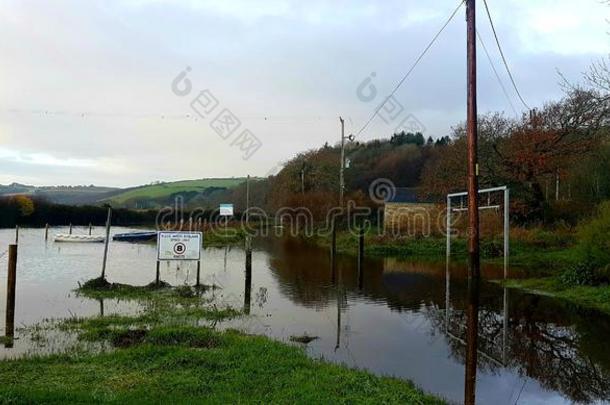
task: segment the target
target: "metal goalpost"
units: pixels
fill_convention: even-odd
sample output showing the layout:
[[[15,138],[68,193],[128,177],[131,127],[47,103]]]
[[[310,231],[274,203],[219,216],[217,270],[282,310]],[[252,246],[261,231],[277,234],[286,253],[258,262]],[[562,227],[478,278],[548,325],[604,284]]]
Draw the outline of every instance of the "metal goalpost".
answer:
[[[479,210],[492,209],[500,209],[500,204],[493,205],[491,202],[491,194],[495,192],[503,192],[503,244],[504,266],[504,278],[508,278],[509,248],[509,190],[507,186],[500,186],[491,188],[481,189],[478,191],[479,195],[487,195],[487,205],[479,205]],[[468,207],[464,207],[462,197],[467,196],[468,192],[459,192],[457,193],[452,193],[447,195],[446,239],[446,248],[447,262],[449,262],[451,245],[451,216],[452,212],[457,212],[466,211]],[[460,207],[453,208],[451,203],[452,199],[458,198],[459,196],[461,199]]]
[[[467,196],[468,192],[448,193],[447,198],[446,239],[446,275],[445,280],[446,284],[445,295],[445,329],[447,336],[465,345],[463,340],[449,332],[449,322],[451,309],[450,302],[450,271],[451,233],[451,216],[452,212],[458,212],[467,211],[468,207],[464,205],[463,197]],[[479,210],[492,209],[499,209],[503,204],[503,232],[504,278],[508,278],[509,250],[509,210],[510,194],[507,186],[502,186],[478,190],[479,195],[487,195],[487,203],[479,206]],[[502,360],[500,361],[490,354],[486,353],[481,350],[477,349],[478,353],[497,364],[504,366],[506,365],[506,349],[508,341],[508,329],[509,309],[508,290],[505,286],[503,289],[503,317],[502,340]],[[492,204],[491,198],[491,194],[496,192],[503,192],[503,203]],[[459,207],[452,208],[451,200],[460,197],[460,203]]]

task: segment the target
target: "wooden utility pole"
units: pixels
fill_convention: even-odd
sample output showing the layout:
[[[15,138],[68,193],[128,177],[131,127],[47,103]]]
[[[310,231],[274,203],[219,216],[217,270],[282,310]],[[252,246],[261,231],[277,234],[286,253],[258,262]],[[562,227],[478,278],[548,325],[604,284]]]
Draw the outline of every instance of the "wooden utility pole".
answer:
[[[341,155],[340,160],[341,158],[340,167],[340,185],[339,204],[341,208],[343,208],[344,190],[344,172],[345,156],[344,149],[345,145],[344,124],[344,120],[341,116],[339,118],[341,126],[341,149],[340,153]]]
[[[49,240],[48,239],[48,235],[49,225],[47,222],[45,225],[45,241]]]
[[[466,0],[467,40],[467,137],[468,159],[468,215],[469,219],[468,246],[468,270],[469,284],[478,285],[480,274],[479,233],[478,188],[478,179],[479,169],[477,155],[477,96],[476,41],[476,13],[475,8],[476,0]],[[475,404],[476,378],[477,348],[477,328],[475,327],[466,351],[465,404]],[[478,325],[478,311],[468,311],[467,324],[472,325]],[[476,287],[471,290],[478,294]]]
[[[246,222],[248,225],[249,221],[249,217],[250,197],[250,175],[248,175],[246,181],[246,208],[245,215]]]
[[[480,269],[479,246],[479,221],[478,198],[478,182],[479,168],[477,154],[477,120],[476,49],[475,0],[466,0],[467,10],[467,136],[468,158],[468,198],[469,238],[468,242],[469,260],[469,277],[479,277]]]
[[[108,211],[107,215],[106,228],[105,242],[103,260],[101,278],[103,279],[105,278],[105,274],[107,259],[108,249],[110,234],[111,218],[112,210],[111,206],[108,206]]]

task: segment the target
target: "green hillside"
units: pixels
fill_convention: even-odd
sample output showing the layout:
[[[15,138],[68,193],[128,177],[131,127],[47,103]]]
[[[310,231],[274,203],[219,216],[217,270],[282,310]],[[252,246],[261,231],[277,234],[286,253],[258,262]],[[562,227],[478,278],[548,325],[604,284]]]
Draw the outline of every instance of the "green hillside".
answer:
[[[125,206],[141,208],[150,208],[156,205],[165,205],[174,197],[180,195],[188,200],[198,195],[204,194],[208,194],[213,191],[225,190],[236,186],[244,182],[246,178],[211,178],[207,179],[188,180],[172,182],[166,182],[137,187],[128,189],[107,199],[112,204],[118,206]]]

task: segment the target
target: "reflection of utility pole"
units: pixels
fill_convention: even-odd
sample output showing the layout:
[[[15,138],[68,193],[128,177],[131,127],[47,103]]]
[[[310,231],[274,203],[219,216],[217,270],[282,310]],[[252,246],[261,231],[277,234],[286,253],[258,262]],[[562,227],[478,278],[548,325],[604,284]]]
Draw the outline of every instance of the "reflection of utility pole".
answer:
[[[508,294],[508,289],[504,286],[503,297],[503,327],[502,350],[502,362],[506,365],[506,357],[507,339],[509,320],[509,312],[508,307],[509,303]]]
[[[337,303],[337,330],[336,341],[335,352],[340,348],[341,322],[341,290],[340,292],[341,275],[339,269],[336,269],[337,273],[336,291]]]
[[[341,208],[343,207],[344,189],[344,146],[345,142],[344,127],[344,121],[341,116],[339,118],[341,125],[341,152],[340,150],[341,155],[340,160],[341,158],[340,165],[340,193],[339,204]]]

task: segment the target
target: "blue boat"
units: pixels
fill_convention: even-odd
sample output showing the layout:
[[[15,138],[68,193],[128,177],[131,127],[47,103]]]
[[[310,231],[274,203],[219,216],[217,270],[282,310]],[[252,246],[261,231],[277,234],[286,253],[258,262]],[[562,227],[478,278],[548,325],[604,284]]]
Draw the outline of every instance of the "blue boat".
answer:
[[[157,232],[145,231],[140,232],[133,232],[117,234],[113,236],[113,240],[116,241],[137,242],[146,241],[155,241],[157,238]]]

